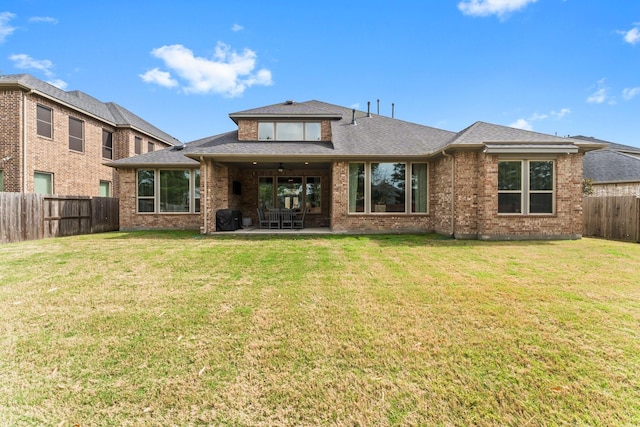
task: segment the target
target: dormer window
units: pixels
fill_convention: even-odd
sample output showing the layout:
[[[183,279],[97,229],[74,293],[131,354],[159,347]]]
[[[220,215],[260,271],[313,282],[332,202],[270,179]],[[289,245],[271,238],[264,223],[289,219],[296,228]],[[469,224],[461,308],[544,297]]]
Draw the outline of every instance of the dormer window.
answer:
[[[321,141],[321,122],[258,122],[258,140],[265,141]]]

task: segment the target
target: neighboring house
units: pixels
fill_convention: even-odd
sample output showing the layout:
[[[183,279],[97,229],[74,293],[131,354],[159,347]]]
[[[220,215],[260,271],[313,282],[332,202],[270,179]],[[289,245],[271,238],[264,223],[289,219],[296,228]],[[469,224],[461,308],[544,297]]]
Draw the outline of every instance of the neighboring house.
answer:
[[[104,103],[80,91],[64,91],[27,74],[13,75],[0,75],[0,191],[70,195],[109,196],[117,194],[117,175],[113,169],[104,165],[105,161],[111,161],[176,145],[179,141],[117,104],[113,103]]]
[[[591,180],[594,192],[592,196],[633,196],[640,197],[640,148],[618,144],[590,137],[576,136],[572,138],[599,144],[607,144],[606,148],[589,152],[584,156],[584,178]]]
[[[289,207],[307,210],[306,227],[328,227],[335,232],[435,232],[459,238],[484,239],[578,239],[582,233],[582,161],[584,152],[604,147],[598,143],[531,132],[482,122],[478,122],[457,133],[354,110],[318,101],[288,102],[229,114],[237,126],[236,130],[168,149],[107,163],[118,169],[120,178],[120,217],[122,229],[164,228],[190,228],[213,234],[216,230],[216,212],[220,209],[237,209],[257,223],[257,208]]]

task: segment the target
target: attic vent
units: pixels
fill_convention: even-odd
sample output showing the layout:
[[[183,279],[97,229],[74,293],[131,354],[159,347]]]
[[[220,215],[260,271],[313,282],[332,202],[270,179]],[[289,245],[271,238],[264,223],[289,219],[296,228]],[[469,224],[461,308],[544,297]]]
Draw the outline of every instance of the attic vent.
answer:
[[[177,145],[172,148],[171,151],[180,151],[184,149],[184,144],[180,144],[182,145]]]
[[[292,105],[296,102],[292,100],[286,100],[284,104],[287,105]]]

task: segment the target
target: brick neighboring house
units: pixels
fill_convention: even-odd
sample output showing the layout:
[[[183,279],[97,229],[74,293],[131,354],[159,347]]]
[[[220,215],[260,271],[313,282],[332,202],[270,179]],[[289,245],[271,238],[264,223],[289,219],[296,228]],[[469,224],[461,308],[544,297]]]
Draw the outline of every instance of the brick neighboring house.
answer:
[[[478,122],[457,133],[354,110],[314,100],[300,103],[291,101],[230,114],[238,129],[180,146],[108,163],[120,171],[120,216],[122,229],[160,228],[199,228],[202,233],[215,233],[218,209],[238,209],[255,224],[258,208],[288,207],[307,211],[305,225],[309,227],[328,227],[335,232],[435,232],[459,238],[476,239],[572,239],[582,237],[582,159],[585,152],[603,147],[598,143],[531,132],[482,122]]]
[[[112,196],[118,193],[117,175],[113,169],[103,164],[107,162],[180,144],[177,140],[116,103],[104,103],[80,91],[64,91],[27,74],[0,75],[0,191],[91,196]]]
[[[590,137],[580,136],[574,136],[573,138],[600,144],[607,144],[604,148],[587,153],[584,158],[584,178],[592,180],[594,196],[633,196],[640,197],[640,148],[618,144]]]

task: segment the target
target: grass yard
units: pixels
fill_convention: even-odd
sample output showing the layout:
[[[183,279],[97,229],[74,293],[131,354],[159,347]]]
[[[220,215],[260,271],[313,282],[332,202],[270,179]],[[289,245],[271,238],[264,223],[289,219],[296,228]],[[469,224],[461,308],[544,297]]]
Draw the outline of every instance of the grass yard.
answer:
[[[601,425],[640,425],[640,245],[591,239],[544,242],[487,242],[447,240],[433,236],[204,237],[188,232],[112,233],[0,245],[0,424],[13,426],[200,425],[258,426],[263,425],[473,425],[480,426]]]

